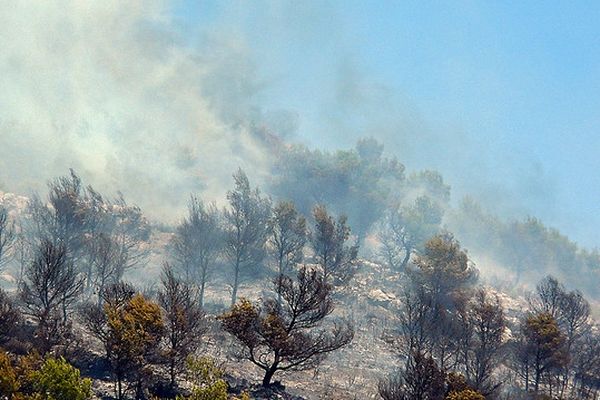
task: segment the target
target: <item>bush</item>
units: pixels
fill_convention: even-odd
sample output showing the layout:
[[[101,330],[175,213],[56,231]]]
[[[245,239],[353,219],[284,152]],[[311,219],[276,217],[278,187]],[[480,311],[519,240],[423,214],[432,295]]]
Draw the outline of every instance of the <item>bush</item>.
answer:
[[[485,400],[485,397],[483,395],[476,391],[471,389],[465,389],[461,391],[454,391],[449,394],[446,398],[446,400]]]
[[[63,357],[57,359],[49,358],[45,361],[40,370],[33,373],[32,378],[35,391],[46,395],[49,400],[84,400],[90,398],[91,394],[91,380],[87,378],[83,379],[80,376],[80,371],[68,363]]]
[[[83,400],[91,398],[91,379],[81,379],[79,370],[71,365],[62,357],[58,359],[48,358],[42,363],[40,356],[34,353],[13,360],[8,353],[0,350],[0,398],[17,399],[77,400]]]
[[[223,370],[216,365],[213,359],[206,357],[197,358],[191,357],[187,360],[188,377],[192,381],[194,386],[191,395],[187,400],[227,400],[227,384],[222,378]]]
[[[20,386],[18,378],[17,373],[13,367],[11,361],[10,357],[7,352],[2,351],[0,354],[0,394],[9,398],[15,393],[19,390]]]

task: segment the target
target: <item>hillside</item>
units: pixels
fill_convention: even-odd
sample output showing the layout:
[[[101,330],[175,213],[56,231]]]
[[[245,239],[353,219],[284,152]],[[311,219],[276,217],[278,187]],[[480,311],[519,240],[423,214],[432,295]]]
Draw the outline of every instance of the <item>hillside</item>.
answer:
[[[409,379],[411,365],[421,362],[434,363],[421,373],[439,373],[443,380],[439,388],[449,396],[468,390],[484,392],[491,400],[524,396],[532,379],[522,376],[520,368],[538,368],[521,354],[536,353],[534,338],[554,332],[543,373],[534,382],[549,392],[564,382],[564,393],[594,393],[595,353],[582,353],[578,346],[596,339],[596,304],[549,275],[533,286],[526,270],[516,282],[508,269],[480,252],[473,255],[446,228],[459,214],[443,204],[445,189],[434,173],[414,174],[406,183],[401,175],[395,175],[404,185],[401,204],[377,212],[381,220],[368,222],[359,213],[336,216],[324,206],[315,206],[306,218],[288,201],[275,202],[252,186],[242,169],[234,174],[235,187],[227,193],[229,204],[222,209],[191,196],[187,216],[176,226],[149,221],[140,209],[120,197],[109,199],[83,184],[75,172],[50,182],[47,199],[0,193],[0,240],[3,244],[0,307],[1,339],[18,372],[25,353],[64,357],[89,378],[96,398],[129,397],[189,395],[191,400],[203,390],[227,390],[231,396],[248,394],[256,399],[397,399],[387,394],[410,386],[395,379]],[[363,221],[363,233],[354,234],[351,222]],[[386,171],[391,162],[382,159],[375,163]],[[486,373],[472,376],[475,364]],[[262,380],[267,368],[273,368],[268,381]],[[534,238],[545,240],[546,229]],[[450,215],[442,227],[442,214]],[[539,250],[553,252],[550,246]],[[351,200],[359,193],[348,193]]]

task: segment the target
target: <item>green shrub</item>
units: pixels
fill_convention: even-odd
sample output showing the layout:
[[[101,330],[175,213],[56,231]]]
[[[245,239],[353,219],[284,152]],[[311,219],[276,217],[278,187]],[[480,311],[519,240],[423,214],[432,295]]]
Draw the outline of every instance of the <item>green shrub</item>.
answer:
[[[451,392],[446,398],[446,400],[485,400],[485,397],[483,395],[476,391],[471,389],[463,389],[465,390]]]
[[[32,375],[33,386],[35,391],[45,395],[48,400],[82,400],[89,399],[91,395],[91,379],[81,379],[79,370],[68,363],[63,357],[57,359],[49,358],[45,360],[40,370],[34,372]]]
[[[193,384],[192,394],[186,400],[227,400],[227,384],[222,378],[223,370],[217,366],[213,359],[208,357],[195,358],[194,356],[187,359],[187,370],[188,378]],[[183,397],[178,397],[178,400],[183,400]]]

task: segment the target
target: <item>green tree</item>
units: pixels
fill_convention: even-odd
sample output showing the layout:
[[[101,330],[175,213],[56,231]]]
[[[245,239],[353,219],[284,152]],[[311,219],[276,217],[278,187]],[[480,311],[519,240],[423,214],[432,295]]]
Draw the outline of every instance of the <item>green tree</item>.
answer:
[[[422,293],[419,297],[423,300],[429,309],[426,316],[431,319],[423,321],[432,328],[427,330],[429,350],[440,361],[440,368],[444,369],[451,360],[460,354],[461,344],[457,338],[465,337],[463,318],[458,318],[466,313],[466,308],[468,301],[472,294],[473,285],[477,282],[478,272],[471,263],[466,252],[460,247],[460,243],[449,233],[435,235],[426,243],[422,254],[415,259],[415,267],[408,270],[412,285],[416,286]]]
[[[104,305],[109,332],[108,341],[110,360],[117,377],[119,399],[123,397],[122,381],[125,376],[130,375],[136,382],[136,397],[142,397],[143,385],[145,380],[150,356],[155,353],[164,330],[161,311],[158,305],[148,300],[140,294],[136,294],[122,307],[115,307],[109,303]]]
[[[274,177],[271,181],[270,191],[279,198],[292,200],[302,214],[308,215],[315,204],[327,204],[335,213],[347,215],[348,219],[359,239],[363,239],[371,227],[380,217],[382,212],[390,202],[391,195],[399,193],[405,183],[404,166],[395,158],[384,157],[384,146],[371,137],[359,141],[353,149],[330,152],[310,149],[301,145],[293,145],[280,152],[273,173]]]
[[[530,315],[522,321],[519,339],[516,345],[516,351],[517,371],[523,379],[526,391],[530,390],[530,385],[533,384],[533,391],[538,394],[543,378],[556,374],[569,362],[569,356],[565,350],[565,337],[559,328],[558,323],[552,315],[546,312]]]
[[[102,306],[95,304],[89,304],[84,310],[83,315],[85,324],[91,333],[103,343],[109,363],[116,381],[116,395],[119,400],[124,397],[123,382],[127,377],[135,382],[136,397],[143,397],[143,384],[148,381],[149,366],[158,349],[164,330],[163,317],[159,305],[136,293],[132,286],[122,283],[108,286],[103,295],[104,302]]]
[[[83,400],[91,398],[91,379],[81,378],[79,370],[71,365],[63,358],[57,358],[49,357],[43,360],[35,352],[19,357],[10,355],[4,351],[0,351],[0,397],[8,399]]]
[[[418,284],[422,285],[431,296],[434,302],[434,307],[454,308],[460,305],[467,298],[472,287],[478,280],[478,271],[470,261],[466,252],[461,247],[459,242],[449,233],[435,235],[425,244],[423,252],[415,261],[416,269],[412,275],[412,279]]]

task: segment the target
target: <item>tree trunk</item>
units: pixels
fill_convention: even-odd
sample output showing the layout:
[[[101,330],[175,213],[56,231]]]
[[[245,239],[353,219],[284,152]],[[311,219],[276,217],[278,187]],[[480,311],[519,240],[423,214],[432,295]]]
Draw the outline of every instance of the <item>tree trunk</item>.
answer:
[[[282,257],[280,254],[278,262],[278,270],[279,274],[277,284],[277,303],[279,308],[281,308],[282,299],[281,288],[281,279],[283,275],[283,264]]]
[[[405,271],[407,266],[410,259],[411,254],[411,250],[410,246],[406,245],[404,249],[405,251],[405,252],[401,265],[401,271]]]
[[[171,356],[170,364],[169,368],[170,378],[170,385],[172,390],[176,389],[175,388],[175,380],[176,376],[175,365],[175,359]]]
[[[200,305],[203,309],[204,307],[204,301],[205,283],[206,283],[204,277],[201,282],[200,289],[199,297]]]
[[[117,398],[118,400],[122,400],[123,396],[122,387],[122,379],[119,375],[117,378]]]
[[[236,262],[234,273],[234,281],[232,289],[232,295],[231,306],[235,305],[237,298],[237,293],[239,281],[239,262]]]
[[[263,379],[262,386],[265,387],[269,387],[271,383],[271,380],[273,376],[276,371],[276,369],[275,367],[271,367],[271,368],[267,370]]]
[[[67,307],[64,295],[63,297],[62,306],[63,317],[62,321],[64,325],[67,321]]]
[[[143,387],[143,382],[141,377],[140,376],[137,380],[136,385],[136,400],[143,400],[146,398]]]

